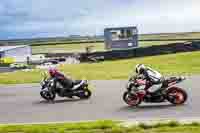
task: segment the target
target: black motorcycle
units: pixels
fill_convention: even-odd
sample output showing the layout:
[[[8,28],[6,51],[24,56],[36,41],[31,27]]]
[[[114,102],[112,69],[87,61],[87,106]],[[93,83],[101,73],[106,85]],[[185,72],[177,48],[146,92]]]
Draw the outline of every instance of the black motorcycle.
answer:
[[[90,97],[92,93],[90,89],[90,86],[88,81],[86,80],[77,80],[73,82],[73,87],[69,90],[66,89],[58,82],[53,81],[56,79],[52,78],[47,78],[47,77],[46,73],[43,79],[40,84],[41,84],[41,88],[42,86],[40,93],[41,97],[48,101],[53,101],[55,99],[56,95],[56,94],[61,97],[66,97],[73,98],[73,96],[76,96],[80,98],[81,99],[85,99],[90,98]],[[62,90],[60,89],[65,89],[66,91],[64,93],[60,91]],[[78,87],[75,86],[79,85],[78,86]]]

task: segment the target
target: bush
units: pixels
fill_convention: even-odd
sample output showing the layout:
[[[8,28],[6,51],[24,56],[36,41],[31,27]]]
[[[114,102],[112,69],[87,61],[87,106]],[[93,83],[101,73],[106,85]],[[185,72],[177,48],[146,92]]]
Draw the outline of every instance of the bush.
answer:
[[[180,123],[176,121],[172,121],[167,124],[169,127],[175,127],[180,126]]]

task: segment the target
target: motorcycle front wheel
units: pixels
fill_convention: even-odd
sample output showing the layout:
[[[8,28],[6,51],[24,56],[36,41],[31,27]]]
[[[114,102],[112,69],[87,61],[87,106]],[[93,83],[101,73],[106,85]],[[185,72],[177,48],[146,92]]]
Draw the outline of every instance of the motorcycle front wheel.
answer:
[[[126,91],[125,93],[124,91],[123,98],[123,99],[127,105],[128,104],[130,106],[137,106],[141,103],[141,99],[137,96],[137,94]]]
[[[50,93],[47,91],[41,91],[40,93],[41,97],[48,101],[50,101],[51,99],[51,101],[55,99],[56,95],[55,93]]]

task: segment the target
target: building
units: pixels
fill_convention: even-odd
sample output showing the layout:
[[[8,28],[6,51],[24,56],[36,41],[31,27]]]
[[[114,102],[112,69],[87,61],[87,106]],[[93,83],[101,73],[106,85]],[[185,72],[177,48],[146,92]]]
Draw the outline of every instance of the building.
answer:
[[[27,45],[20,45],[18,46],[0,46],[0,58],[9,57],[10,57],[14,58],[16,62],[23,62],[27,61],[27,58],[30,57],[31,57],[32,53],[31,46]]]
[[[112,28],[108,28],[104,29],[105,46],[106,49],[113,49],[111,50],[120,49],[126,49],[133,48],[138,46],[138,32],[137,27],[133,27],[134,26],[130,27],[122,27]]]

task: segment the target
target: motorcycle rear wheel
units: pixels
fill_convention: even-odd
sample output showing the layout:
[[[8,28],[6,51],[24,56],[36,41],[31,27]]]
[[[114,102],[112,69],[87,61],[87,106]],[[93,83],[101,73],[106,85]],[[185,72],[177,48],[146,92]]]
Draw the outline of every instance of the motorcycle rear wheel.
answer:
[[[136,95],[138,94],[128,92],[127,90],[126,92],[124,92],[123,96],[123,100],[124,100],[126,104],[129,104],[127,105],[134,107],[132,106],[137,106],[141,103],[141,99]]]
[[[180,105],[185,103],[187,99],[188,96],[187,95],[186,91],[180,88],[174,88],[176,89],[172,89],[167,92],[167,100],[171,103],[175,105]]]
[[[89,89],[84,89],[84,90],[80,96],[78,96],[82,99],[87,99],[91,97],[92,93]]]

